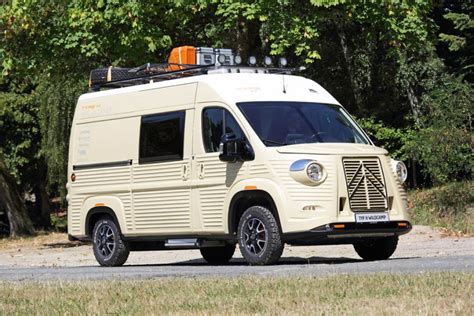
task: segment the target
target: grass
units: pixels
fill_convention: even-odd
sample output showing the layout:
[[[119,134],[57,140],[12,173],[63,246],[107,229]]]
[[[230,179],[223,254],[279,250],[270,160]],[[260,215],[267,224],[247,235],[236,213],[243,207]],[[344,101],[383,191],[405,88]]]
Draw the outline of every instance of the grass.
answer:
[[[453,233],[459,235],[474,235],[474,181],[465,181],[463,182],[454,182],[447,185],[430,189],[418,190],[409,192],[409,203],[411,207],[411,217],[414,224],[425,225],[444,228],[449,233]]]
[[[427,273],[415,275],[342,275],[318,278],[312,277],[265,278],[253,277],[226,279],[222,278],[206,279],[192,279],[176,278],[135,281],[97,281],[34,283],[30,282],[0,283],[0,309],[3,315],[13,314],[18,315],[42,314],[46,315],[109,314],[155,315],[166,314],[298,314],[312,315],[317,314],[397,315],[432,314],[449,314],[470,315],[474,314],[474,302],[472,295],[474,288],[474,273]]]

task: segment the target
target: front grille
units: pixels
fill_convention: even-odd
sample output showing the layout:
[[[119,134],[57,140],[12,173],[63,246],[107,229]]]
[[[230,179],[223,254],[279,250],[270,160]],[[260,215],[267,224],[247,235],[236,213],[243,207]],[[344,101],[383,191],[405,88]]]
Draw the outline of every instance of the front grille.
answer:
[[[375,157],[369,158],[343,158],[343,163],[350,206],[353,211],[370,211],[387,210],[387,194],[381,165],[379,159]]]

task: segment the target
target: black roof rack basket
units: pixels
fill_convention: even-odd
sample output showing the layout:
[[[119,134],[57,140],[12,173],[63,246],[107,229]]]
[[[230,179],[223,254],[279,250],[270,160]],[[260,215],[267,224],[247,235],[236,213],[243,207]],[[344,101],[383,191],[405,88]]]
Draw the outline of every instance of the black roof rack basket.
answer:
[[[133,68],[122,68],[118,67],[98,68],[91,71],[90,75],[89,86],[93,91],[97,91],[103,88],[117,88],[138,85],[158,81],[174,79],[203,74],[207,74],[210,69],[223,69],[228,72],[240,72],[241,68],[257,72],[270,73],[289,74],[302,69],[282,68],[264,68],[233,66],[228,65],[218,66],[214,64],[205,65],[173,64],[171,63],[157,64],[148,63],[141,66]]]

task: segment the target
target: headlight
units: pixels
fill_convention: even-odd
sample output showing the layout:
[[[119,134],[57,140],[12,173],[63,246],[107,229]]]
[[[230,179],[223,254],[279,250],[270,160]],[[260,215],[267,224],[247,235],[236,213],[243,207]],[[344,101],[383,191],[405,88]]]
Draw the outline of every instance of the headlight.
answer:
[[[309,164],[308,165],[306,169],[307,175],[310,180],[316,182],[321,182],[322,178],[323,180],[324,172],[323,168],[320,164],[313,162]]]
[[[290,169],[290,174],[293,179],[304,184],[313,186],[321,184],[326,179],[327,175],[326,171],[322,164],[312,160],[306,159],[298,160],[291,164]]]
[[[407,168],[406,168],[405,164],[401,161],[397,161],[392,159],[391,162],[392,167],[394,172],[402,183],[403,183],[406,181],[408,174]]]

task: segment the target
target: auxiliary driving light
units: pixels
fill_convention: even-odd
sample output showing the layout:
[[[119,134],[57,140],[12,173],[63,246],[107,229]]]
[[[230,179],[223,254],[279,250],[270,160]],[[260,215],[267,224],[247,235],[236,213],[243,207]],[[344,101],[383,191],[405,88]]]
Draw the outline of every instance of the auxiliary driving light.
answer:
[[[237,55],[234,57],[234,62],[236,65],[240,65],[242,63],[242,59],[241,56]]]
[[[248,60],[248,64],[252,66],[255,66],[257,62],[256,57],[254,56],[250,56]]]
[[[280,57],[279,60],[279,66],[282,67],[286,67],[287,65],[287,59],[283,57]]]
[[[272,64],[272,60],[271,57],[267,56],[265,56],[264,59],[264,63],[266,66],[270,66]]]
[[[221,55],[218,56],[218,61],[221,65],[225,64],[226,58],[226,56],[221,54]]]

